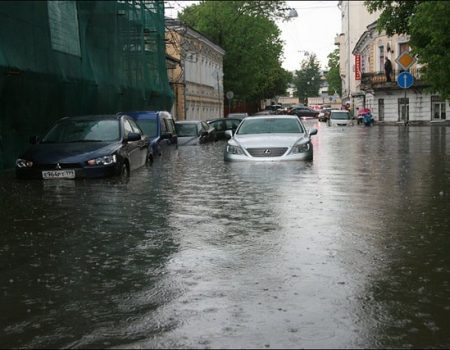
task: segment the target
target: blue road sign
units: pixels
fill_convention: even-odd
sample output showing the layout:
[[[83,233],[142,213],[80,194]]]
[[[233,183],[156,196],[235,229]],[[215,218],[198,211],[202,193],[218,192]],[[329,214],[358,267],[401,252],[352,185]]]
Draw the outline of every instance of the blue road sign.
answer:
[[[411,73],[410,73],[406,71],[401,73],[400,73],[397,78],[397,83],[400,88],[406,89],[412,86],[414,82],[414,79]]]

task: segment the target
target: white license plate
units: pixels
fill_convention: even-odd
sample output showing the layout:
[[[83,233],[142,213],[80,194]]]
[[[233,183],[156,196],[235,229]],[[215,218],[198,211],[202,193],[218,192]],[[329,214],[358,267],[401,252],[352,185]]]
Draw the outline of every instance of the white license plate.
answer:
[[[43,179],[74,179],[75,177],[75,170],[71,169],[73,170],[68,169],[70,170],[58,170],[46,171],[42,171],[42,175]]]

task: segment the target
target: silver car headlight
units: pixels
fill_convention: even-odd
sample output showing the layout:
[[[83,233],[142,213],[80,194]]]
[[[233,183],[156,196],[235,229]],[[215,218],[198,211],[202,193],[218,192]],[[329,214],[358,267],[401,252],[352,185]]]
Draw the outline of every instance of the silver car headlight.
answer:
[[[24,168],[31,167],[33,166],[33,162],[28,160],[19,158],[19,159],[16,160],[16,167],[20,168]]]
[[[99,157],[95,159],[88,160],[88,165],[110,165],[114,163],[116,163],[117,159],[116,160],[116,155],[111,155],[107,156]]]
[[[240,146],[236,146],[228,144],[226,149],[227,153],[238,155],[243,155],[244,153],[241,147]]]
[[[294,154],[302,153],[307,152],[310,150],[310,145],[308,141],[307,143],[297,144],[293,146],[291,153]]]

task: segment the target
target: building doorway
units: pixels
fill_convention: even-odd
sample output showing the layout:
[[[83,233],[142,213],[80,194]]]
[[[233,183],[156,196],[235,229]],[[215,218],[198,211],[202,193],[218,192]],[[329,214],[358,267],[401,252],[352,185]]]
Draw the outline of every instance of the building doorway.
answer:
[[[378,99],[378,120],[380,121],[384,121],[384,99]]]
[[[398,121],[402,122],[406,122],[405,123],[409,121],[409,98],[399,98],[398,101]]]

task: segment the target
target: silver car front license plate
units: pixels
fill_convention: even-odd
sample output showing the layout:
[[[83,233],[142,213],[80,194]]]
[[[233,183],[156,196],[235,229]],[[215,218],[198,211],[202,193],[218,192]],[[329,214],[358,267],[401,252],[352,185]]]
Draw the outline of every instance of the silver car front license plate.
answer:
[[[75,177],[75,170],[71,169],[66,169],[64,170],[58,170],[42,171],[42,175],[43,179],[74,179]]]

